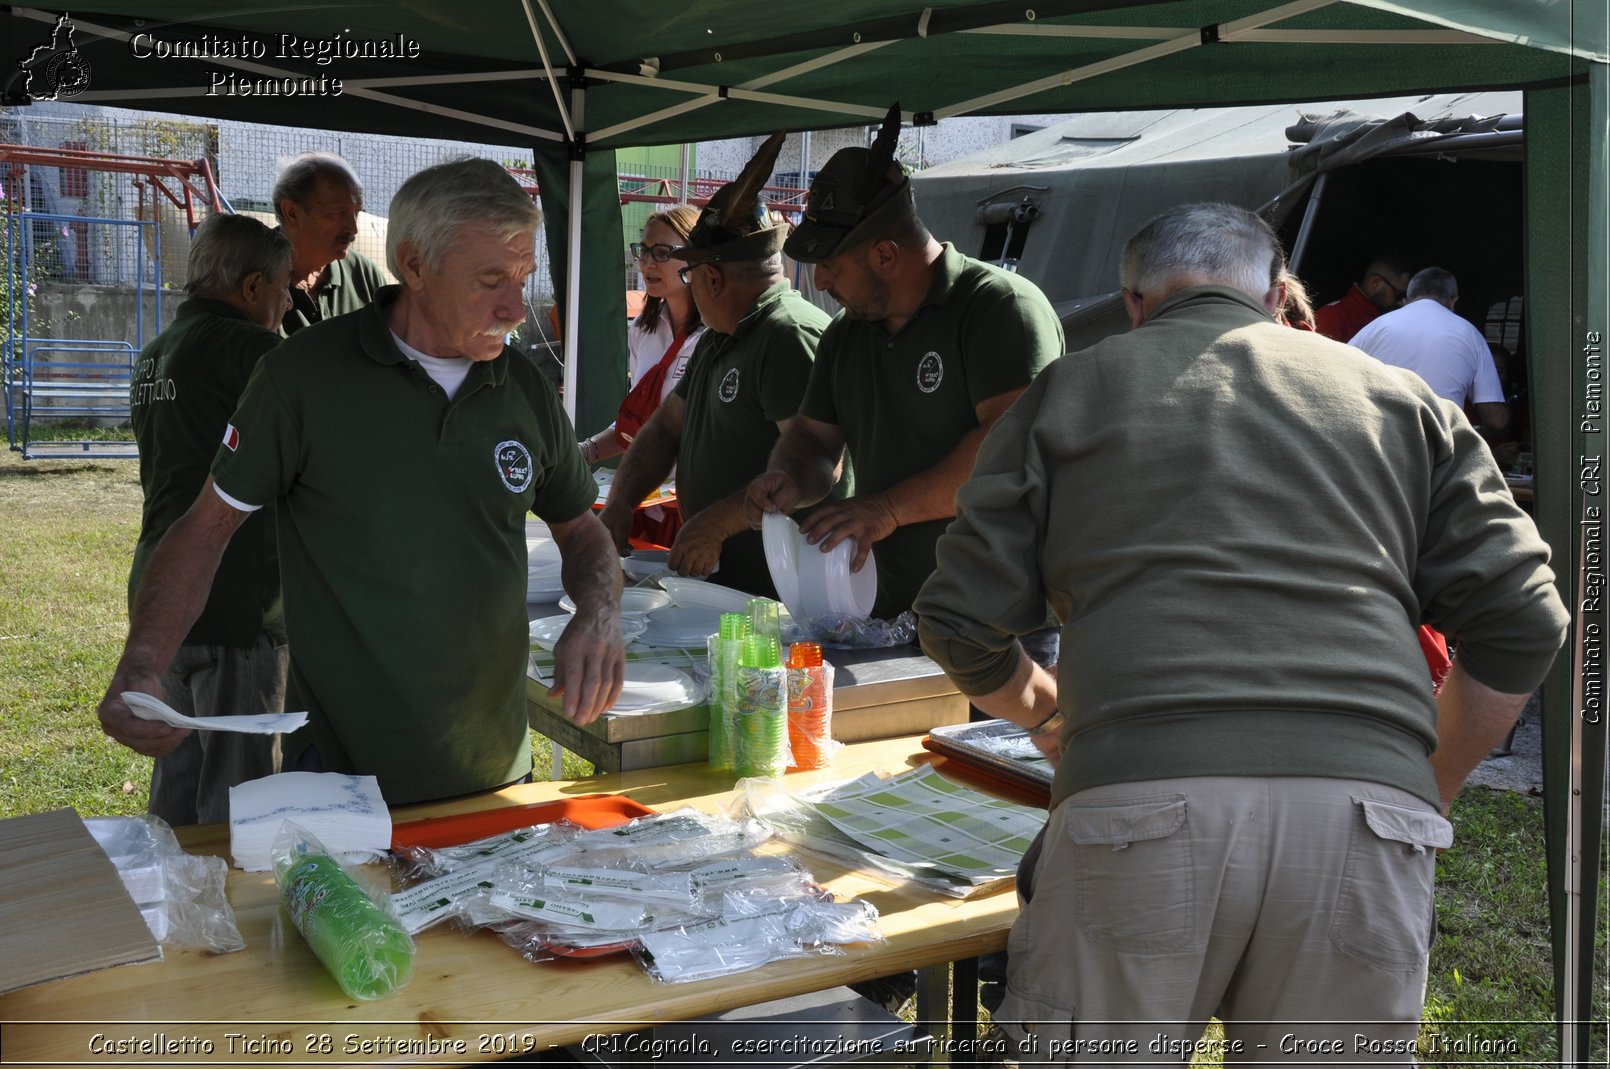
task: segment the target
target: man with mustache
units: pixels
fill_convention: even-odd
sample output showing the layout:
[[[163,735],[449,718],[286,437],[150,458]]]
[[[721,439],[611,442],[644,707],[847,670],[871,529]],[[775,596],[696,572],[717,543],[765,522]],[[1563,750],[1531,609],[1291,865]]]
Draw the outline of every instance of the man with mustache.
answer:
[[[311,151],[294,158],[281,173],[271,194],[281,231],[293,243],[292,306],[283,318],[282,333],[287,337],[310,324],[355,310],[369,304],[386,282],[378,266],[351,247],[358,233],[358,217],[363,207],[363,186],[349,165],[340,156]]]
[[[401,285],[384,288],[369,307],[303,329],[263,359],[244,391],[200,495],[151,556],[134,599],[129,640],[100,712],[103,731],[139,752],[155,756],[171,751],[189,733],[132,717],[120,695],[128,690],[159,694],[162,675],[203,602],[220,554],[244,519],[259,507],[275,503],[285,618],[291,653],[287,708],[309,710],[310,725],[283,738],[285,769],[373,774],[389,804],[419,802],[500,787],[527,778],[532,768],[525,707],[526,516],[545,519],[563,555],[563,583],[579,608],[556,649],[556,687],[567,716],[586,724],[615,703],[625,664],[619,613],[621,571],[611,538],[590,511],[597,492],[555,391],[529,361],[503,342],[523,314],[523,286],[535,266],[535,232],[541,217],[529,196],[494,161],[468,158],[426,169],[408,180],[392,201],[387,259]]]

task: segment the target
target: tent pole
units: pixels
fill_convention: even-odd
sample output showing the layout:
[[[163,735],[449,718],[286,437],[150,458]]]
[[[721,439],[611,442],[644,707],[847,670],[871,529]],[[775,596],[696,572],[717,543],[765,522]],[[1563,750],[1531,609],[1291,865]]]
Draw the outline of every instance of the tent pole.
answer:
[[[584,163],[580,150],[573,154],[569,167],[569,193],[566,260],[567,264],[565,307],[564,351],[565,357],[564,380],[564,402],[567,415],[573,424],[577,417],[580,336],[580,279],[582,275],[582,236]],[[577,86],[571,92],[571,113],[578,131],[584,129],[585,90]]]
[[[680,147],[680,171],[678,201],[678,205],[686,205],[689,201],[688,186],[690,175],[690,147],[687,142],[683,142]]]

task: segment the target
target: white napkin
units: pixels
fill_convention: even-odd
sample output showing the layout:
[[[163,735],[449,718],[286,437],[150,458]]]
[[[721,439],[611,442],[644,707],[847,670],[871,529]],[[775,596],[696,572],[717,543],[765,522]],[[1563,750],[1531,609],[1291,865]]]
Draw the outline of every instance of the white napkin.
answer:
[[[389,847],[392,833],[391,818],[374,777],[326,773],[292,772],[260,778],[230,788],[231,853],[237,866],[248,871],[261,871],[272,867],[271,847],[282,822],[291,820],[317,837],[336,858],[348,863],[363,863],[376,858]]]
[[[297,730],[306,723],[308,714],[304,711],[278,714],[257,714],[226,716],[190,717],[180,713],[159,699],[140,692],[122,692],[121,696],[133,714],[141,719],[165,722],[176,727],[200,730],[213,730],[260,734],[288,733]]]

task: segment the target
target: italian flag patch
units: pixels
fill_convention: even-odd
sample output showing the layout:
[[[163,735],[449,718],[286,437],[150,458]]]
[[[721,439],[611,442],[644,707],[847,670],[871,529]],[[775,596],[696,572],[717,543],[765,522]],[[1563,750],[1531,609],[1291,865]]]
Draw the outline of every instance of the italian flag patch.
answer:
[[[239,443],[240,437],[238,430],[230,423],[226,428],[222,443],[227,448],[231,451],[236,451]]]

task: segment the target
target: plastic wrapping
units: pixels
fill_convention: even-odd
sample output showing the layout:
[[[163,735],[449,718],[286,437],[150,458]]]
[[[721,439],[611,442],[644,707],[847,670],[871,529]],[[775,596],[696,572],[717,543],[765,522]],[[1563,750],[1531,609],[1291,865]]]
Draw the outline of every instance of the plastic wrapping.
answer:
[[[363,1000],[379,999],[402,987],[412,976],[415,947],[411,938],[396,919],[379,907],[311,834],[288,821],[283,823],[273,846],[274,875],[287,913],[314,953],[348,996]]]
[[[621,867],[642,865],[651,868],[677,867],[754,847],[772,837],[771,829],[759,821],[714,816],[689,807],[667,813],[637,818],[617,827],[587,831],[574,839],[582,864]]]
[[[433,877],[457,871],[467,866],[479,866],[530,857],[548,858],[560,847],[568,845],[584,828],[567,820],[518,828],[459,845],[436,847],[408,846],[397,853],[411,864],[401,875],[413,877]]]
[[[710,682],[708,705],[710,714],[708,754],[708,763],[711,768],[725,770],[733,769],[734,725],[737,703],[737,676],[743,641],[749,634],[750,621],[746,615],[739,613],[723,613],[720,618],[719,632],[709,640],[708,659]]]
[[[245,945],[224,891],[229,864],[219,857],[191,855],[183,852],[171,828],[158,817],[147,815],[139,817],[93,818],[84,821],[91,834],[109,856],[155,938],[162,946],[177,949],[200,949],[217,955],[243,949]]]
[[[792,626],[784,629],[783,638],[789,641],[817,641],[830,648],[853,649],[884,648],[915,643],[917,639],[917,619],[914,612],[907,610],[890,621],[833,614],[826,614],[792,621]]]
[[[664,983],[689,982],[746,971],[774,961],[816,953],[841,954],[836,943],[882,941],[875,908],[864,902],[835,903],[812,897],[785,899],[758,896],[726,895],[726,913],[718,919],[649,933],[641,937],[632,951],[651,978]]]
[[[568,821],[557,821],[550,824],[525,827],[461,845],[440,848],[410,847],[402,851],[412,867],[412,874],[429,877],[389,896],[391,910],[411,936],[443,920],[462,919],[474,903],[491,895],[494,872],[504,865],[540,867],[577,856],[578,848],[573,844],[580,827]]]
[[[843,745],[832,738],[832,708],[834,667],[823,662],[820,643],[796,642],[790,648],[788,679],[788,731],[791,768],[808,770],[830,767]]]
[[[733,733],[733,767],[739,776],[781,776],[789,766],[788,670],[778,663],[776,641],[763,636],[751,636],[745,640],[742,662],[737,671],[737,702]]]

